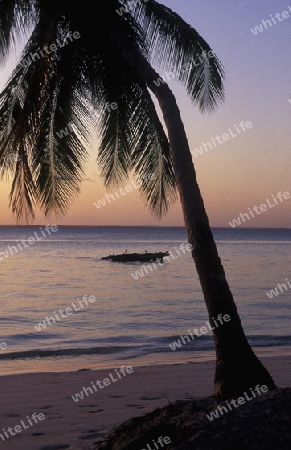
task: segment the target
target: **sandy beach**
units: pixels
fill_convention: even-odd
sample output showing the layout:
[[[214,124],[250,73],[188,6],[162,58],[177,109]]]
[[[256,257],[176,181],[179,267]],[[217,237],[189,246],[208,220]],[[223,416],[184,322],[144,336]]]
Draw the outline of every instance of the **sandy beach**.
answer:
[[[84,370],[73,372],[45,373],[36,373],[2,376],[0,380],[1,386],[1,394],[0,410],[2,435],[1,444],[2,449],[19,450],[59,450],[63,449],[78,450],[90,449],[94,443],[107,434],[110,429],[130,418],[142,415],[178,399],[186,399],[211,395],[214,370],[214,361],[206,362],[140,367],[133,367],[133,371],[122,376],[113,369],[103,370]],[[261,358],[279,387],[291,387],[290,378],[291,356],[267,356]],[[88,390],[83,400],[74,401],[72,396],[91,386],[93,394]],[[111,380],[101,384],[102,388],[96,387],[96,380]],[[13,437],[7,428],[14,430],[18,424],[17,431]]]

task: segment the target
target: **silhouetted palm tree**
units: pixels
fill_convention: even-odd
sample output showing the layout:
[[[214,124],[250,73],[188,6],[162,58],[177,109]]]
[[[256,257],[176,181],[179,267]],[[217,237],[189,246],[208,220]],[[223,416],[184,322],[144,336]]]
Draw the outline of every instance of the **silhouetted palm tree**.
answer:
[[[155,216],[161,217],[175,200],[177,188],[180,197],[189,241],[204,295],[211,323],[220,314],[229,314],[231,320],[213,331],[217,357],[215,380],[215,394],[234,395],[260,384],[265,384],[271,389],[276,387],[268,372],[254,354],[246,338],[219,258],[198,184],[185,131],[174,95],[165,82],[158,82],[159,74],[153,69],[153,62],[164,70],[171,70],[176,78],[184,85],[192,101],[202,111],[213,110],[224,97],[223,68],[216,55],[210,54],[211,48],[199,34],[170,9],[153,0],[108,0],[96,4],[86,0],[82,2],[35,0],[2,0],[0,4],[0,58],[4,61],[11,45],[23,32],[31,32],[21,58],[0,98],[0,149],[1,175],[14,174],[10,199],[12,209],[18,221],[31,221],[34,217],[34,207],[40,207],[47,215],[54,212],[58,215],[65,213],[78,193],[88,152],[91,131],[97,123],[100,131],[101,143],[97,159],[105,185],[109,188],[124,183],[131,172],[141,179],[140,194]],[[164,118],[167,134],[158,116],[150,91],[158,101]],[[144,174],[155,175],[143,179]]]

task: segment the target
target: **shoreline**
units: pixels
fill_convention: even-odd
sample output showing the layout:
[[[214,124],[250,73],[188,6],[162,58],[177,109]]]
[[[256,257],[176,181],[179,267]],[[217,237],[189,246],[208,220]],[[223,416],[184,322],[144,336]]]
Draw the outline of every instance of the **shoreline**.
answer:
[[[215,361],[215,354],[214,350],[193,351],[182,351],[178,351],[151,353],[145,355],[134,357],[124,357],[112,359],[112,355],[108,355],[108,359],[104,359],[105,355],[102,355],[102,361],[99,354],[66,356],[58,356],[10,359],[0,359],[0,378],[3,376],[36,373],[57,373],[74,372],[82,370],[101,370],[114,369],[124,365],[128,365],[138,367],[144,367],[178,365],[196,364],[198,363]],[[266,357],[280,357],[291,356],[291,346],[253,347],[253,349],[259,358]]]

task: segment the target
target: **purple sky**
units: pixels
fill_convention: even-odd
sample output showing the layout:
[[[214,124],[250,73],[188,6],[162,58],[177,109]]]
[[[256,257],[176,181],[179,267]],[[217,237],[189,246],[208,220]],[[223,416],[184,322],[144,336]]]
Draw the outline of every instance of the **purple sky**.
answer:
[[[251,207],[260,204],[280,191],[291,191],[291,158],[290,154],[291,140],[291,102],[291,63],[290,52],[291,34],[291,0],[162,0],[161,2],[178,13],[200,33],[215,51],[226,67],[226,101],[215,114],[202,116],[192,105],[183,89],[173,81],[169,83],[176,94],[192,150],[216,135],[221,135],[243,120],[252,122],[253,128],[210,151],[193,159],[209,215],[213,226],[229,226],[228,222]],[[69,224],[183,225],[179,202],[160,223],[153,219],[135,192],[99,210],[92,205],[104,196],[105,192],[99,181],[93,155],[88,170],[88,181],[83,184],[81,197],[72,207],[68,216],[58,222]],[[287,202],[252,219],[244,226],[265,227],[291,227],[291,202]],[[255,35],[250,30],[265,20],[284,11],[290,11],[290,17]],[[0,207],[0,223],[14,223],[7,205],[8,185],[3,185]],[[13,52],[6,69],[12,67],[17,53]],[[0,87],[4,80],[7,70],[2,70],[0,77]],[[43,223],[49,221],[40,214],[36,223]]]

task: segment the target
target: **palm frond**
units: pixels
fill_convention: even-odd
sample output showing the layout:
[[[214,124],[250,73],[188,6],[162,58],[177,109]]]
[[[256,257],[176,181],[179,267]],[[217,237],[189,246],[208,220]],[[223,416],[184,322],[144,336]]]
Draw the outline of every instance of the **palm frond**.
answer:
[[[1,0],[0,5],[0,64],[4,63],[11,47],[21,35],[29,31],[31,24],[37,20],[37,15],[34,6],[34,0]]]
[[[13,210],[16,211],[17,199],[22,191],[26,199],[33,192],[35,201],[44,211],[48,215],[53,211],[58,215],[64,214],[80,190],[80,184],[83,177],[83,167],[87,154],[82,139],[89,137],[90,130],[82,119],[87,117],[78,92],[79,76],[78,72],[72,68],[72,56],[75,50],[69,46],[63,48],[59,47],[55,53],[47,54],[34,61],[29,57],[39,49],[39,45],[48,45],[60,38],[58,24],[47,22],[44,16],[35,29],[11,78],[0,97],[0,151],[1,173],[2,177],[6,172],[16,171],[10,197],[14,199],[12,202]],[[21,164],[10,163],[9,156],[11,152],[18,153],[23,147],[26,155]],[[33,189],[21,190],[19,186],[32,181],[34,185]],[[63,77],[58,73],[65,67]],[[21,213],[17,214],[17,220],[25,209],[21,208]],[[31,207],[35,202],[31,199],[30,203]]]
[[[52,2],[45,0],[1,0],[0,5],[0,62],[4,60],[13,41],[33,24],[33,30],[18,64],[0,97],[0,177],[14,175],[10,197],[12,208],[17,218],[33,219],[35,205],[41,207],[47,216],[53,212],[62,216],[79,193],[85,163],[87,159],[91,132],[96,125],[100,132],[101,144],[97,159],[105,186],[111,188],[124,183],[132,172],[139,179],[141,196],[155,216],[162,217],[176,198],[176,183],[168,140],[143,76],[131,62],[151,59],[163,68],[173,71],[178,80],[184,84],[193,102],[197,103],[202,111],[212,110],[223,97],[223,68],[216,56],[210,58],[204,53],[212,50],[199,34],[172,11],[154,0],[142,1],[112,0],[105,2],[100,13],[96,16],[93,5],[81,9],[78,4],[66,1]],[[64,41],[68,30],[79,32],[81,38],[62,47],[59,42]],[[58,42],[56,50],[46,53],[43,49]],[[130,7],[121,14],[117,13],[120,7],[130,3]],[[92,28],[96,33],[92,40]],[[196,58],[201,62],[194,65]]]
[[[33,169],[37,193],[37,197],[38,203],[45,213],[45,215],[51,215],[53,211],[57,216],[64,215],[67,211],[75,198],[79,195],[81,182],[84,176],[84,165],[87,159],[88,155],[84,142],[82,142],[82,136],[87,136],[83,122],[79,116],[80,106],[75,106],[80,102],[82,105],[82,100],[71,102],[72,108],[69,114],[63,112],[67,109],[68,93],[66,83],[63,79],[62,83],[57,82],[52,96],[48,101],[43,114],[42,123],[45,132],[39,134],[39,138],[36,140],[33,155]],[[71,95],[78,95],[71,92]]]
[[[98,82],[94,83],[98,92],[97,105],[100,105],[99,110],[98,127],[101,139],[97,160],[100,168],[100,173],[106,187],[111,188],[124,183],[128,178],[131,167],[131,154],[133,143],[133,136],[134,130],[131,123],[132,117],[131,105],[135,102],[135,88],[132,72],[126,62],[121,60],[121,58],[117,51],[112,48],[112,53],[100,55],[100,62],[96,61],[99,66],[103,67],[102,74],[99,69],[99,75]]]
[[[140,180],[140,191],[143,199],[155,216],[160,217],[165,214],[170,206],[176,200],[176,185],[169,145],[162,125],[159,119],[153,102],[145,84],[137,74],[119,47],[108,41],[107,46],[107,52],[99,55],[95,60],[91,57],[86,63],[86,73],[95,73],[98,69],[98,78],[92,79],[92,91],[96,93],[96,103],[100,105],[98,126],[100,130],[101,143],[99,149],[97,160],[105,186],[110,189],[126,182],[131,170]],[[128,48],[132,51],[137,51],[136,49]]]
[[[23,144],[18,149],[19,158],[16,165],[15,174],[10,195],[10,206],[12,206],[12,212],[15,216],[18,223],[22,222],[26,224],[33,222],[35,215],[34,211],[35,201],[34,202],[35,194],[35,186],[33,180],[33,178],[28,161],[27,153]]]
[[[132,125],[136,132],[136,141],[133,146],[132,157],[132,165],[134,172],[140,181],[140,191],[146,205],[148,205],[152,213],[155,217],[160,218],[166,214],[170,206],[174,204],[177,198],[176,183],[170,146],[163,127],[157,114],[155,106],[149,93],[143,86],[139,86],[139,92],[136,93],[135,100],[136,104],[132,116]]]
[[[137,2],[133,12],[134,16],[145,32],[153,62],[158,64],[162,69],[170,71],[174,78],[185,86],[188,94],[194,104],[197,104],[202,112],[213,111],[220,102],[224,100],[224,87],[223,83],[224,75],[224,69],[220,61],[207,43],[200,35],[197,31],[188,24],[177,14],[167,7],[153,0],[147,2]],[[126,5],[127,0],[120,0]]]
[[[81,182],[84,176],[84,166],[88,156],[88,149],[92,127],[92,119],[87,107],[86,100],[83,95],[86,91],[81,71],[75,59],[78,43],[58,49],[56,54],[49,59],[51,66],[48,71],[49,75],[44,104],[39,118],[38,133],[34,143],[32,158],[33,171],[36,185],[38,203],[47,216],[53,212],[58,216],[65,215],[73,200],[79,195]]]

